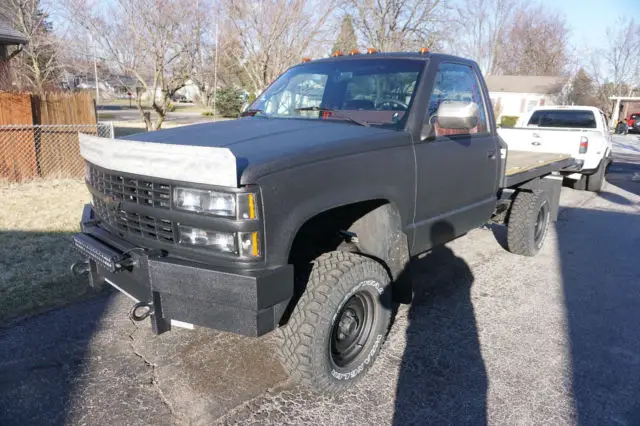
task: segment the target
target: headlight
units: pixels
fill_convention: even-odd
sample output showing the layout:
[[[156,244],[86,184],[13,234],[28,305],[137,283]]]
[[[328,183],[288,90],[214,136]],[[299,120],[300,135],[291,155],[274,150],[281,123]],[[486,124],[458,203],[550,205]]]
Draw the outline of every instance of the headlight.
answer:
[[[220,232],[205,230],[187,226],[180,225],[178,228],[179,240],[179,244],[202,247],[206,247],[224,253],[238,253],[236,235],[235,233]]]
[[[246,258],[255,258],[260,257],[260,237],[259,232],[235,233],[213,231],[182,225],[178,225],[179,243],[183,245],[198,247],[203,247],[217,251],[221,253],[227,253],[239,255]]]
[[[174,203],[176,207],[185,210],[222,216],[232,217],[236,217],[236,198],[235,194],[224,193],[214,191],[179,188],[174,189]]]
[[[196,212],[245,220],[252,220],[258,218],[258,210],[256,200],[256,194],[250,193],[245,193],[237,194],[214,191],[182,188],[179,187],[174,189],[173,198],[175,208]]]

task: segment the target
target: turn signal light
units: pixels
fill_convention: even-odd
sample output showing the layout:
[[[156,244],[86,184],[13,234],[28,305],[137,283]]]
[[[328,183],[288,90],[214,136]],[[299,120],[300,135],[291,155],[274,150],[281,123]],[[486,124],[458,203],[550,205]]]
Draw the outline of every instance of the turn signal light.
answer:
[[[421,54],[425,54],[429,53],[429,49],[424,47],[422,48],[420,48],[419,53]]]

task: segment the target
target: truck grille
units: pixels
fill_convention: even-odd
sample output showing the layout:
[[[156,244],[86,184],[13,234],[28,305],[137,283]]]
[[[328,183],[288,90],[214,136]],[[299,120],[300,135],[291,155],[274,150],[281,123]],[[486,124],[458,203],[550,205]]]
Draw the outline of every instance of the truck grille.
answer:
[[[93,202],[94,210],[98,218],[105,222],[117,231],[126,232],[147,238],[163,242],[170,243],[174,243],[173,228],[173,222],[170,220],[157,218],[157,217],[130,212],[121,209],[117,210],[111,209],[102,201],[94,197]]]
[[[92,188],[99,193],[107,196],[115,201],[122,201],[155,208],[161,211],[170,209],[170,197],[171,189],[169,184],[143,179],[132,178],[115,173],[102,170],[88,163],[87,179]],[[93,202],[94,210],[98,218],[116,231],[129,233],[146,238],[168,243],[174,243],[173,222],[167,219],[128,211],[122,207],[114,208],[108,205],[98,196],[93,196]]]
[[[92,165],[88,165],[88,170],[87,177],[90,185],[95,189],[101,193],[112,197],[118,201],[126,201],[157,208],[170,209],[170,185],[165,183],[160,183],[147,180],[132,178],[100,170]]]

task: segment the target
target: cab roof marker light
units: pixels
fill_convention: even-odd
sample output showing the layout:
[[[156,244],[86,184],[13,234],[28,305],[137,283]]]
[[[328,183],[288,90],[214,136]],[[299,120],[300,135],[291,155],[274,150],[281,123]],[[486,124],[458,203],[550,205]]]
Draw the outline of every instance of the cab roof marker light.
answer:
[[[350,56],[352,56],[360,54],[360,51],[357,49],[352,49],[349,53]]]
[[[429,53],[429,49],[424,47],[422,48],[420,48],[419,51],[420,54],[425,54]]]
[[[378,50],[374,48],[371,47],[367,49],[367,54],[371,55],[372,54],[378,53]]]
[[[334,52],[330,55],[333,57],[343,56],[344,55],[343,51],[339,50]]]

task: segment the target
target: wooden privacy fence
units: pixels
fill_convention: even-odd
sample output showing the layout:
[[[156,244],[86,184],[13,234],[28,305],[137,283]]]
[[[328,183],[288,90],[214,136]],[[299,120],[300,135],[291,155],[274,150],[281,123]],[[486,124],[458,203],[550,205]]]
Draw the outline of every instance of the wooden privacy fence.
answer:
[[[24,93],[0,92],[0,179],[8,179],[12,181],[22,181],[40,177],[67,177],[82,176],[83,172],[82,160],[79,154],[78,132],[113,137],[112,126],[97,124],[95,106],[91,95],[84,93],[47,93],[41,96]]]

